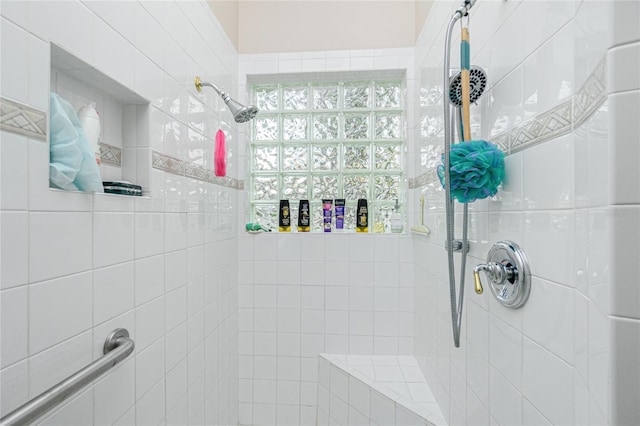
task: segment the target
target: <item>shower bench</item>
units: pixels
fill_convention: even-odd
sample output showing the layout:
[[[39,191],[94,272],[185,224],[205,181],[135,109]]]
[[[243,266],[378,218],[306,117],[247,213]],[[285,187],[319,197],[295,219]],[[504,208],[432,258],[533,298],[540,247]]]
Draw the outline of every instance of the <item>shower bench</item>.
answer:
[[[413,356],[399,356],[319,354],[317,426],[340,425],[357,425],[412,426],[416,425],[425,426],[429,425],[439,426],[447,424],[437,402],[416,361]]]

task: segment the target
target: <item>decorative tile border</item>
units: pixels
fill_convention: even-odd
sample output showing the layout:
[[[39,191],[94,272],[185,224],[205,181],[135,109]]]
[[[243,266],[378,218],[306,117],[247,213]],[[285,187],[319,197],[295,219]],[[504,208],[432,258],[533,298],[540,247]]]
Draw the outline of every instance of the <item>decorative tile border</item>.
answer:
[[[606,85],[606,61],[604,57],[582,86],[574,97],[574,114],[573,116],[574,128],[578,127],[598,109],[607,98]]]
[[[0,129],[33,138],[42,141],[46,141],[47,133],[47,112],[38,110],[17,102],[8,99],[0,96]]]
[[[518,152],[534,145],[560,136],[571,132],[572,128],[572,123],[573,99],[569,98],[550,110],[541,113],[530,119],[525,121],[509,131],[509,149],[508,154]]]
[[[187,177],[218,185],[235,189],[244,189],[244,181],[229,177],[221,177],[215,176],[214,171],[205,168],[196,164],[177,159],[163,154],[156,151],[152,151],[152,167],[158,170],[161,170],[173,174]]]
[[[122,165],[122,149],[105,143],[100,141],[100,151],[101,163],[107,164],[119,167],[123,166]]]
[[[568,133],[577,128],[596,112],[607,99],[606,86],[606,57],[603,57],[577,93],[554,107],[535,116],[504,132],[493,137],[490,141],[498,146],[508,155],[519,152],[543,142],[553,139]],[[409,178],[409,189],[422,187],[438,179],[435,170],[430,170],[414,178]]]

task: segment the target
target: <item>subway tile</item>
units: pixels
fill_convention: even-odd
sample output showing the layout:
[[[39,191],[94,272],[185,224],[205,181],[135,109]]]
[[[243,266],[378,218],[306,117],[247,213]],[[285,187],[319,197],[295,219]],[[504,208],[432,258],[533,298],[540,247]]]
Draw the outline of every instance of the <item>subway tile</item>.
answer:
[[[0,292],[1,320],[0,326],[1,330],[0,338],[2,343],[0,352],[1,368],[4,368],[27,357],[28,353],[28,288],[25,286],[7,290]]]
[[[62,404],[60,409],[56,410],[52,410],[52,414],[47,417],[39,424],[46,425],[57,425],[82,424],[92,424],[94,415],[93,404],[93,388],[89,388],[77,395],[73,395],[68,403]]]
[[[634,283],[640,272],[640,266],[637,260],[637,255],[640,251],[640,237],[638,231],[640,227],[640,207],[611,207],[607,213],[609,214],[610,232],[609,241],[615,241],[613,253],[609,250],[603,250],[599,254],[604,255],[608,254],[611,261],[601,263],[603,268],[609,265],[610,282],[616,285],[604,286],[599,282],[605,292],[609,286],[610,299],[609,314],[629,318],[640,319],[640,291]],[[608,247],[603,241],[601,246]]]
[[[135,407],[136,411],[136,424],[159,424],[163,421],[165,412],[165,380],[161,380],[156,383],[154,387],[150,390],[139,400],[137,402]]]
[[[29,372],[29,361],[25,360],[0,370],[0,411],[3,416],[22,405],[29,400],[29,382],[28,378]]]
[[[556,139],[551,143],[544,143],[528,149],[523,152],[523,173],[524,209],[535,210],[570,208],[574,206],[573,180],[573,136],[570,134]],[[541,164],[545,164],[544,169],[537,166]]]
[[[533,290],[527,303],[527,309],[523,311],[523,326],[522,330],[524,334],[548,350],[570,363],[574,362],[574,347],[573,343],[574,329],[574,311],[572,302],[574,295],[573,289],[540,279],[532,277],[531,285]]]
[[[553,424],[573,424],[573,367],[530,340],[525,338],[523,342],[523,391],[529,401]],[[554,383],[554,392],[548,392],[548,383]]]
[[[610,95],[608,99],[610,121],[609,126],[609,138],[618,142],[610,145],[609,161],[612,168],[611,183],[609,199],[610,204],[636,204],[640,202],[640,186],[622,184],[626,182],[636,182],[640,180],[640,171],[635,167],[640,157],[640,147],[632,143],[634,136],[640,127],[640,123],[634,119],[640,112],[640,91],[634,91]]]
[[[156,384],[164,377],[165,373],[164,360],[165,344],[164,339],[160,339],[144,350],[136,354],[135,359],[136,400],[138,401]]]
[[[505,377],[514,387],[520,391],[522,390],[522,372],[523,368],[522,361],[522,334],[504,322],[492,315],[489,320],[489,358],[491,365],[502,373]]]
[[[29,381],[29,396],[32,398],[38,395],[92,362],[92,345],[91,332],[89,331],[78,335],[31,357],[29,360],[29,374],[22,379]]]
[[[102,267],[133,260],[134,256],[134,215],[127,213],[94,213],[93,218],[93,259],[94,267]]]
[[[135,268],[135,304],[138,306],[143,304],[162,295],[165,288],[164,284],[165,256],[159,255],[137,260],[134,262]]]
[[[160,213],[135,213],[135,258],[137,259],[154,255],[161,254],[164,250],[164,216]]]
[[[640,359],[640,321],[621,318],[611,318],[611,326],[612,334],[611,339],[612,343],[611,352],[611,382],[612,386],[611,395],[611,422],[615,424],[633,424],[640,416],[640,410],[638,406],[636,397],[640,392],[640,381],[638,363]]]
[[[525,247],[527,256],[533,271],[535,267],[535,275],[543,279],[566,285],[573,286],[573,258],[564,258],[562,262],[558,262],[557,253],[570,253],[574,232],[574,213],[567,211],[554,211],[552,212],[532,212],[524,214],[524,238],[521,247]],[[549,247],[554,247],[554,250],[549,250]]]
[[[165,283],[165,291],[169,291],[174,290],[185,285],[187,281],[187,250],[179,250],[177,251],[165,254],[165,269],[164,273]]]
[[[277,380],[277,400],[278,404],[286,404],[296,406],[296,409],[300,404],[300,381],[291,381]]]
[[[1,244],[2,248],[1,254],[2,268],[0,277],[2,282],[0,288],[5,289],[28,283],[29,277],[29,240],[28,236],[29,232],[29,215],[25,212],[18,212],[2,211],[0,214],[2,238]]]
[[[501,424],[517,425],[522,424],[522,394],[507,381],[500,373],[500,372],[492,367],[490,367],[490,399],[491,415],[495,417]]]
[[[33,285],[29,288],[29,353],[33,354],[91,328],[92,324],[92,273],[83,273]],[[51,322],[54,317],[56,322]]]
[[[26,103],[28,99],[28,79],[24,78],[28,71],[28,63],[26,54],[28,45],[28,33],[24,30],[6,19],[2,18],[0,28],[2,53],[1,57],[4,65],[1,80],[1,92],[2,96],[22,102]]]
[[[142,350],[154,342],[164,334],[164,317],[165,313],[164,298],[160,297],[136,308],[135,314],[136,340],[136,346],[138,350]]]
[[[179,402],[181,398],[186,396],[188,388],[187,379],[187,361],[185,359],[180,362],[171,370],[166,373],[166,386],[167,386],[165,399],[166,401],[166,407],[172,408]]]
[[[92,219],[90,213],[29,213],[29,278],[31,282],[35,282],[70,274],[85,271],[91,268],[91,229]],[[64,250],[59,249],[64,246]]]
[[[616,24],[611,28],[612,34],[611,46],[619,45],[640,39],[640,34],[635,23],[638,15],[640,12],[640,8],[638,4],[634,2],[623,2],[619,3],[614,3],[610,6],[613,8],[613,21]]]
[[[4,210],[26,210],[28,206],[28,166],[28,143],[26,137],[5,131],[0,132],[0,151],[1,175],[2,181],[0,185],[2,192],[2,200],[0,200],[0,207]]]
[[[93,270],[93,324],[95,325],[117,316],[134,307],[134,265],[132,261],[126,263],[112,266],[107,268],[97,269]]]
[[[640,79],[638,76],[628,64],[633,63],[638,63],[640,60],[640,43],[633,43],[615,47],[607,51],[608,78],[607,87],[609,93],[613,93],[640,89]]]

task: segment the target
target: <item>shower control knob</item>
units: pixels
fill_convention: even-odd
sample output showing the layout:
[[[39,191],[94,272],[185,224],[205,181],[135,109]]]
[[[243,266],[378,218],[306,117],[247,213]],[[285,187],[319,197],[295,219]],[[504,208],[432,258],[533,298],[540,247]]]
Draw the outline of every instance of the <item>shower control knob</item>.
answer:
[[[473,271],[476,294],[482,294],[484,290],[479,272],[484,272],[490,280],[489,284],[493,294],[502,305],[509,308],[516,309],[524,305],[528,299],[530,292],[530,271],[528,259],[516,243],[509,241],[500,241],[493,245],[487,256],[487,262],[477,265]]]
[[[505,280],[513,281],[514,271],[514,267],[510,264],[504,265],[500,263],[492,262],[476,265],[473,271],[474,276],[475,290],[477,294],[482,294],[484,290],[481,281],[480,272],[484,271],[487,275],[493,284],[503,284]]]

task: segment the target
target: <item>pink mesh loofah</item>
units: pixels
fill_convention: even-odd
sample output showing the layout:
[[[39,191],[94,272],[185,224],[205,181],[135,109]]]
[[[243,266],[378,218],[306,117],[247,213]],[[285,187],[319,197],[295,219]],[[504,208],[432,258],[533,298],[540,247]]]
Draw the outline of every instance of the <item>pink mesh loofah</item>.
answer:
[[[216,140],[214,156],[214,167],[215,175],[221,177],[226,176],[225,143],[225,135],[222,130],[218,130],[216,134]]]

